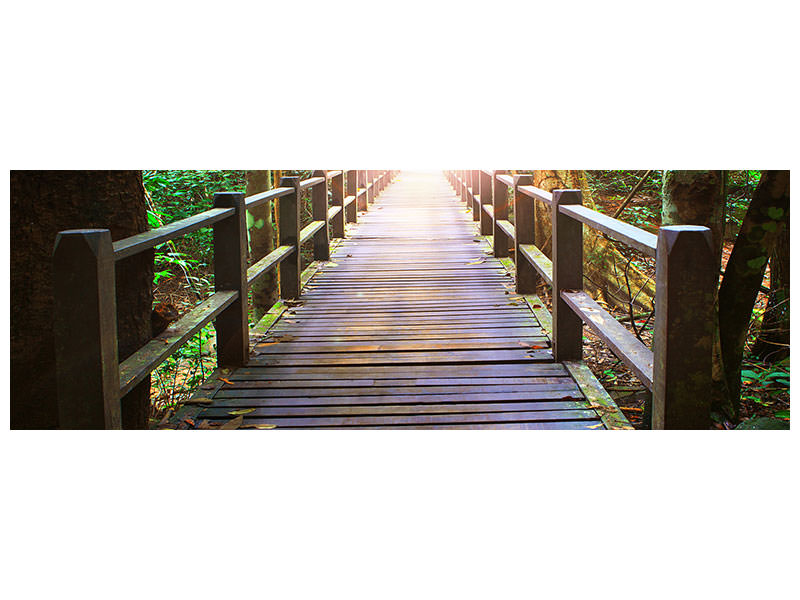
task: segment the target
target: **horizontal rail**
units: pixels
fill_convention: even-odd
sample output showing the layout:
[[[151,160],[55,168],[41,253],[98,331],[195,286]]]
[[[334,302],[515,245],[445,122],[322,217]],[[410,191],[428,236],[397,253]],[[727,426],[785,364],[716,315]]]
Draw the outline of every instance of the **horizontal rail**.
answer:
[[[494,218],[494,209],[493,205],[489,204],[482,204],[482,210],[488,214],[493,220]]]
[[[653,352],[643,344],[627,329],[605,310],[586,293],[581,291],[563,291],[559,294],[565,302],[603,341],[634,373],[647,388],[652,390],[653,384]]]
[[[343,206],[346,207],[350,204],[356,200],[356,196],[352,195],[351,196],[347,196],[343,201]]]
[[[291,254],[295,250],[295,246],[285,245],[279,247],[264,257],[247,269],[247,282],[249,286],[259,279],[277,265],[285,258]]]
[[[238,291],[221,291],[215,293],[183,316],[161,335],[153,339],[123,362],[119,368],[121,396],[125,395],[137,385],[174,352],[204,326],[218,315],[238,298]]]
[[[232,208],[214,208],[188,218],[182,219],[161,227],[125,238],[113,243],[114,257],[115,261],[123,259],[176,238],[208,226],[233,215],[236,211]]]
[[[328,171],[326,174],[326,178],[329,180],[338,176],[342,174],[344,172],[341,170],[334,170],[332,171]]]
[[[559,207],[560,212],[606,234],[611,238],[626,244],[653,258],[656,256],[657,236],[644,230],[581,205],[568,205]]]
[[[500,174],[495,176],[497,181],[501,182],[508,187],[514,187],[514,180],[513,176],[504,174]]]
[[[326,221],[321,220],[317,221],[313,221],[305,227],[300,231],[299,239],[299,243],[302,244],[309,240],[312,236],[324,226],[326,225]]]
[[[532,244],[519,244],[519,253],[532,265],[549,286],[552,286],[553,276],[553,269],[552,262],[539,248]]]
[[[342,206],[333,206],[328,209],[327,217],[329,221],[339,214],[342,209]]]
[[[263,204],[272,199],[279,198],[290,194],[294,192],[294,188],[284,187],[280,187],[274,189],[259,193],[245,198],[245,205],[247,209],[252,209]]]
[[[529,197],[545,202],[547,205],[551,205],[553,196],[551,193],[531,185],[526,185],[517,187],[519,192]]]
[[[326,182],[326,177],[320,176],[312,177],[308,179],[302,180],[300,181],[299,186],[301,190],[309,188],[322,183]]]
[[[515,227],[510,221],[506,220],[497,220],[497,225],[511,240],[515,239]]]

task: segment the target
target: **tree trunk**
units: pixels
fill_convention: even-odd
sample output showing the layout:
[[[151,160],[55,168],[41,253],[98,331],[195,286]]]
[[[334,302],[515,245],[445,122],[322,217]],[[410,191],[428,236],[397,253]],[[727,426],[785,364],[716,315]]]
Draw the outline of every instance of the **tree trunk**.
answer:
[[[255,263],[275,249],[275,235],[272,218],[272,201],[248,211],[251,217],[248,221],[249,230],[251,264]],[[253,320],[257,323],[278,299],[276,270],[274,268],[251,287],[251,296],[253,308]],[[247,185],[245,194],[249,196],[270,189],[270,172],[266,170],[247,170],[246,175]]]
[[[725,394],[731,418],[738,419],[741,379],[740,371],[746,337],[754,306],[769,258],[775,248],[778,237],[788,223],[789,201],[789,171],[764,171],[754,194],[728,262],[719,292],[719,323],[721,355],[726,386]]]
[[[638,312],[652,310],[655,293],[655,282],[631,264],[605,237],[589,227],[584,227],[584,288],[597,299],[622,310],[629,310],[629,303],[632,299],[634,309]],[[594,198],[587,184],[584,172],[571,170],[536,170],[534,174],[534,186],[550,191],[557,189],[581,189],[583,193],[584,205],[592,209],[596,209]],[[537,244],[547,256],[551,258],[551,226],[548,208],[537,201],[535,223]]]
[[[778,236],[776,246],[769,261],[770,273],[770,293],[759,334],[759,338],[753,349],[753,354],[770,363],[776,363],[789,356],[790,296],[789,233],[790,225],[788,219],[785,228]]]
[[[710,228],[714,244],[717,268],[720,266],[725,220],[725,180],[724,171],[674,171],[664,171],[662,194],[662,225],[702,225]]]
[[[11,229],[13,235],[11,253],[11,428],[58,428],[53,323],[52,255],[56,234],[61,230],[81,228],[109,228],[114,241],[148,230],[141,171],[11,171]],[[123,361],[151,338],[153,252],[149,251],[116,263],[116,276],[119,360]],[[124,428],[145,428],[148,424],[150,393],[149,378],[122,399],[122,423]]]

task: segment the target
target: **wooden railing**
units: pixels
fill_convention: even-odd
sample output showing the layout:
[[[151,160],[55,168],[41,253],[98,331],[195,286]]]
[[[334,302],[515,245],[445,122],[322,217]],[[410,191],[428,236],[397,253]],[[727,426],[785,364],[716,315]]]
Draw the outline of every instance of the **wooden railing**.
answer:
[[[710,424],[710,414],[714,296],[716,280],[710,229],[698,226],[665,226],[655,235],[583,206],[581,190],[556,190],[549,192],[534,187],[530,175],[510,175],[503,171],[470,170],[445,172],[451,185],[472,210],[473,220],[479,221],[481,235],[491,236],[495,257],[506,257],[513,246],[516,271],[516,292],[533,295],[540,280],[552,288],[553,354],[556,361],[582,360],[583,324],[591,328],[653,394],[652,428],[657,429],[706,429]],[[656,287],[653,349],[649,348],[583,291],[583,228],[584,224],[656,260]],[[546,213],[552,225],[552,261],[543,254],[537,244],[535,224],[538,216]],[[508,221],[508,194],[513,198],[515,225]]]
[[[364,211],[397,172],[372,170],[333,171],[314,171],[311,178],[283,177],[277,188],[248,197],[241,193],[226,192],[215,194],[213,208],[188,218],[112,243],[109,229],[64,230],[57,235],[54,251],[54,323],[59,423],[60,428],[121,428],[121,398],[149,376],[151,372],[213,319],[216,331],[218,365],[232,367],[246,364],[249,352],[247,289],[272,269],[279,268],[281,299],[298,299],[301,288],[301,245],[313,240],[314,260],[329,260],[330,236],[337,238],[345,237],[345,222],[356,222],[358,209]],[[115,288],[115,262],[210,225],[213,229],[215,293],[179,318],[167,331],[153,339],[120,364],[118,360],[117,319]],[[248,268],[246,211],[278,198],[278,248]],[[313,222],[301,229],[300,213],[302,192],[310,188]]]

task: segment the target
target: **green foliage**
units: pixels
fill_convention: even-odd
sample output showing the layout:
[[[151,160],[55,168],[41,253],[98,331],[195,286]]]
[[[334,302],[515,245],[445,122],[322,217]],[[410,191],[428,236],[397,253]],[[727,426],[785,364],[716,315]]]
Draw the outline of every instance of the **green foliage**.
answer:
[[[742,397],[763,406],[770,406],[774,404],[775,400],[789,391],[790,378],[789,367],[789,357],[774,365],[750,361],[743,364],[745,368],[741,371],[742,383]],[[786,417],[788,419],[788,410]]]
[[[733,170],[728,172],[726,187],[727,191],[727,198],[726,196],[728,224],[731,235],[735,236],[742,224],[744,216],[751,200],[756,187],[761,177],[761,171],[757,170]]]

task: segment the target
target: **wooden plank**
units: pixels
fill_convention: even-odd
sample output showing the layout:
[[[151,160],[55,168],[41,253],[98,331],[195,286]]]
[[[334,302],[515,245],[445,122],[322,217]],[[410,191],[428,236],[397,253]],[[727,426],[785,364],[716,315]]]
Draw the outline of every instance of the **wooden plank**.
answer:
[[[121,395],[125,394],[136,386],[167,358],[208,323],[237,300],[239,294],[235,291],[218,291],[184,315],[168,329],[148,343],[122,363],[119,368],[119,376]]]
[[[517,389],[501,388],[484,389],[480,386],[408,386],[372,388],[367,387],[309,388],[247,388],[223,386],[216,394],[216,399],[227,398],[249,399],[257,404],[260,400],[278,398],[284,400],[289,398],[326,399],[337,404],[356,402],[362,397],[380,398],[385,403],[390,403],[395,401],[412,402],[434,401],[438,402],[497,401],[514,401],[531,399],[531,395],[537,395],[537,399],[545,399],[582,398],[574,381],[568,378],[563,378],[563,383],[555,384],[519,385]]]
[[[307,242],[315,233],[323,229],[327,222],[319,220],[321,221],[313,221],[305,227],[300,231],[300,244]]]
[[[582,224],[559,212],[559,206],[569,204],[580,204],[582,199],[580,190],[555,190],[551,206],[553,273],[552,281],[553,349],[554,359],[558,361],[581,359],[583,338],[582,331],[582,321],[565,303],[563,297],[559,293],[563,290],[581,290],[583,285],[583,245]]]
[[[519,192],[537,200],[540,200],[549,206],[552,202],[553,198],[553,194],[544,190],[537,188],[532,185],[523,185],[518,188]]]
[[[227,207],[216,207],[198,214],[143,233],[128,237],[113,243],[114,260],[118,261],[150,248],[157,246],[167,241],[172,240],[202,228],[210,226],[222,220],[233,216],[235,212],[233,208]]]
[[[615,429],[632,430],[633,427],[585,363],[565,360],[564,364],[578,385],[582,394],[587,400],[589,404],[598,414],[607,429]]]
[[[561,296],[568,306],[572,308],[581,320],[593,330],[614,353],[620,359],[629,367],[648,389],[652,389],[653,383],[653,353],[628,330],[598,304],[585,292],[562,292]]]
[[[535,268],[538,273],[547,284],[552,286],[553,278],[553,272],[552,261],[546,257],[537,246],[530,244],[519,244],[519,250],[520,256],[527,260],[529,264]]]
[[[247,210],[252,209],[273,199],[292,194],[295,189],[287,187],[280,187],[274,189],[259,193],[245,198],[245,203]]]
[[[656,257],[657,236],[653,234],[629,224],[584,206],[563,206],[559,207],[560,212],[604,233],[613,239],[624,243],[648,256]]]
[[[274,268],[285,258],[295,251],[295,247],[286,245],[288,246],[280,246],[253,265],[247,269],[247,284],[250,286],[264,275]]]

